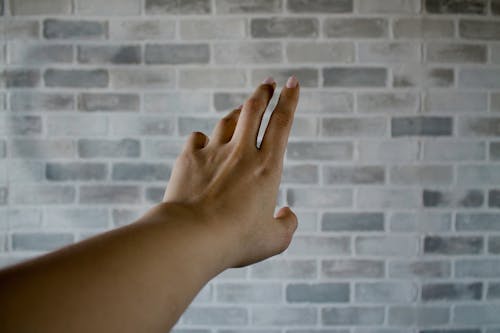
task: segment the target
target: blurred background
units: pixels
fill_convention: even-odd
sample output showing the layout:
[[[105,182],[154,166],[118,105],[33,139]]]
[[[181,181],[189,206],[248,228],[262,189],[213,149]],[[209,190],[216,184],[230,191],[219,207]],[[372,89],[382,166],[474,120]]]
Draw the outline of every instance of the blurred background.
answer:
[[[4,266],[131,222],[161,200],[174,161],[187,135],[196,130],[209,134],[217,119],[242,102],[259,82],[271,74],[281,87],[290,74],[299,77],[302,93],[287,154],[278,204],[292,206],[299,216],[299,229],[289,249],[283,254],[247,268],[229,270],[207,284],[174,329],[180,333],[328,333],[401,332],[500,333],[500,122],[500,0],[104,0],[1,0],[0,7],[0,265]]]

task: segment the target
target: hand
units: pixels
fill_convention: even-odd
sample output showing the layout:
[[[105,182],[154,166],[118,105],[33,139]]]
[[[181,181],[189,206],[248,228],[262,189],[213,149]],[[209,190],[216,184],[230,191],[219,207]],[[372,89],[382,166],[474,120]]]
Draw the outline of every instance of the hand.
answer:
[[[277,85],[272,78],[266,79],[245,102],[241,107],[234,110],[218,122],[210,138],[200,132],[193,132],[175,163],[163,201],[185,204],[196,210],[209,225],[221,235],[220,241],[230,243],[231,256],[228,267],[239,267],[251,264],[282,252],[287,248],[297,227],[297,218],[290,208],[284,206],[273,217],[283,165],[283,158],[299,97],[299,85],[296,77],[290,77],[281,92],[277,105],[273,111],[262,141],[260,148],[257,148],[257,137],[263,115]]]

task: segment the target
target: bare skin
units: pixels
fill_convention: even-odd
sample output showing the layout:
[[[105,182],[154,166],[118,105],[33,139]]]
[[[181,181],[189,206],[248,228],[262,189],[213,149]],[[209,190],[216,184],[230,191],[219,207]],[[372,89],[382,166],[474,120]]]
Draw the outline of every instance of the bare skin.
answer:
[[[234,110],[220,121],[209,138],[204,133],[196,132],[191,135],[176,162],[162,203],[156,205],[135,222],[0,271],[0,332],[165,332],[172,328],[180,316],[203,286],[211,279],[228,268],[246,266],[283,252],[288,246],[297,227],[297,218],[290,208],[284,206],[274,215],[285,150],[299,96],[299,85],[295,78],[291,78],[281,92],[278,104],[274,109],[260,148],[256,147],[257,135],[264,112],[274,92],[276,84],[270,81],[260,85],[239,109]]]

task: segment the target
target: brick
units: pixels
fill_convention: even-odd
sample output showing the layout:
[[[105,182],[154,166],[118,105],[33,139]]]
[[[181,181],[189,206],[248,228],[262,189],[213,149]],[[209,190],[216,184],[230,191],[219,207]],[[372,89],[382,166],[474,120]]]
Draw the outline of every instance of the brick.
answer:
[[[74,186],[60,185],[48,185],[45,184],[41,185],[11,185],[9,194],[11,202],[17,204],[35,204],[41,205],[62,204],[73,203],[75,200],[76,192]]]
[[[83,181],[104,180],[107,176],[107,165],[103,163],[72,162],[63,163],[55,162],[50,162],[46,164],[45,175],[47,180],[52,181]]]
[[[484,160],[486,156],[486,145],[482,142],[471,142],[463,141],[459,142],[453,141],[425,141],[423,144],[423,159],[431,161],[465,161]]]
[[[82,185],[80,188],[80,193],[79,204],[132,204],[140,202],[140,189],[138,186],[130,185]]]
[[[500,93],[491,93],[490,96],[490,111],[495,112],[500,112]]]
[[[42,121],[41,117],[37,116],[4,116],[0,118],[0,135],[13,136],[29,136],[40,135],[42,132]]]
[[[78,62],[86,64],[137,64],[141,62],[141,50],[140,46],[134,45],[127,46],[105,45],[85,45],[83,46],[78,46]]]
[[[291,160],[330,160],[328,161],[337,160],[351,160],[353,156],[353,145],[349,142],[312,142],[302,141],[300,142],[289,142],[287,150],[287,158]]]
[[[139,15],[141,12],[141,1],[137,0],[109,0],[103,3],[102,1],[96,0],[77,0],[75,8],[76,13],[80,15],[98,15],[96,16],[105,15],[110,16],[117,15],[115,16],[124,15]]]
[[[420,59],[420,48],[418,44],[410,42],[362,42],[358,44],[358,61],[362,63],[377,63],[390,64],[397,63],[418,62]]]
[[[113,93],[83,93],[78,95],[78,109],[85,111],[139,111],[140,105],[139,94]]]
[[[390,262],[388,268],[389,276],[393,278],[414,279],[448,278],[451,274],[451,263],[446,261],[425,261],[421,260],[417,261],[411,261],[405,260],[403,261],[396,261]]]
[[[322,118],[321,125],[321,136],[328,137],[346,137],[350,136],[361,137],[382,137],[386,136],[387,130],[387,122],[385,117],[378,117],[348,118],[342,117],[344,118]]]
[[[356,301],[370,303],[389,303],[408,302],[415,301],[417,297],[417,286],[410,282],[364,282],[355,284],[355,297]]]
[[[185,40],[240,40],[246,38],[246,30],[245,19],[241,18],[223,18],[219,16],[216,20],[212,19],[193,19],[181,20],[179,28],[181,38]],[[272,3],[272,1],[268,1],[268,3]]]
[[[500,311],[500,306],[495,304],[484,304],[480,305],[457,305],[454,310],[454,323],[458,324],[473,325],[477,325],[500,324],[500,317],[497,315]]]
[[[164,196],[165,190],[163,187],[147,187],[145,190],[145,197],[147,202],[154,203],[158,203],[162,201]]]
[[[317,319],[317,309],[310,307],[287,307],[281,306],[279,307],[275,306],[271,307],[266,307],[253,308],[252,325],[259,326],[281,326],[285,325],[290,326],[308,326],[316,324]]]
[[[418,110],[419,96],[413,92],[362,92],[357,94],[357,111],[363,113],[414,113]]]
[[[38,160],[14,159],[10,159],[6,165],[7,169],[8,180],[12,183],[22,183],[39,182],[44,179],[44,172],[45,166],[43,162]]]
[[[455,113],[460,112],[474,113],[478,112],[487,111],[488,107],[488,98],[486,93],[482,92],[475,92],[465,91],[451,92],[445,91],[447,92],[427,92],[424,101],[424,110],[428,112],[451,112]]]
[[[361,232],[366,231],[384,231],[384,214],[375,212],[351,213],[327,213],[329,212],[323,214],[321,222],[322,224],[321,231],[357,231]]]
[[[473,254],[477,254],[482,253],[483,245],[483,237],[467,236],[427,236],[424,240],[424,247],[423,249],[425,254],[459,255]]]
[[[283,62],[281,42],[269,42],[265,41],[263,42],[220,42],[213,45],[214,60],[216,64],[255,64],[264,63],[268,64],[275,63],[279,63]]]
[[[225,307],[193,306],[188,308],[182,316],[182,323],[189,325],[214,325],[223,326],[232,325],[230,326],[239,325],[246,325],[248,322],[248,315],[247,310],[243,307]]]
[[[383,184],[385,181],[385,171],[383,167],[379,166],[371,166],[349,167],[341,167],[325,166],[323,169],[323,178],[325,184],[335,184],[339,185],[352,184]]]
[[[456,217],[456,229],[459,231],[500,231],[500,215],[495,213],[481,212],[483,213],[458,213]]]
[[[445,136],[452,135],[453,129],[453,120],[449,117],[439,117],[420,116],[416,117],[399,117],[391,119],[391,123],[392,137],[409,136]]]
[[[366,306],[350,306],[348,307],[331,307],[323,308],[321,312],[322,324],[328,326],[344,326],[349,325],[362,326],[379,325],[384,322],[384,307]]]
[[[44,74],[44,79],[46,86],[51,87],[85,88],[102,87],[107,87],[109,79],[108,71],[103,69],[78,70],[68,69],[47,69]]]
[[[71,14],[72,4],[72,0],[10,0],[10,10],[13,15],[54,15]]]
[[[380,260],[358,259],[329,259],[322,261],[321,270],[321,274],[322,278],[333,279],[361,279],[380,278],[384,277],[384,262]]]
[[[394,166],[389,169],[390,175],[390,181],[392,184],[403,185],[413,185],[417,184],[424,185],[450,185],[453,180],[453,169],[451,166],[443,165],[419,165],[417,166],[411,165],[405,166]]]
[[[210,52],[208,44],[147,44],[145,51],[145,62],[148,64],[167,64],[171,65],[184,64],[202,64],[210,62]]]
[[[356,253],[360,255],[367,255],[391,257],[395,256],[398,257],[410,257],[416,255],[418,247],[418,241],[414,236],[393,235],[388,236],[358,236],[355,241],[355,245]]]
[[[24,69],[6,69],[3,71],[5,87],[8,88],[32,88],[40,86],[40,71],[37,69],[28,69],[22,68]]]
[[[244,102],[247,97],[248,97],[249,93],[229,92],[215,92],[213,96],[213,106],[216,111],[228,111],[232,110]]]
[[[480,190],[464,190],[454,191],[432,190],[423,190],[423,201],[424,207],[451,207],[456,208],[461,207],[465,208],[482,207],[484,200],[484,193]]]
[[[44,92],[36,92],[31,91],[27,92],[10,92],[10,107],[12,111],[56,111],[73,110],[75,105],[73,94]]]
[[[113,209],[111,213],[112,221],[114,226],[121,226],[126,225],[138,220],[143,216],[145,212],[141,209],[129,209],[126,208],[122,209]]]
[[[376,209],[399,208],[403,208],[407,209],[420,207],[421,198],[420,192],[412,189],[384,188],[372,188],[364,187],[359,189],[356,195],[356,200],[358,208],[365,209]]]
[[[434,14],[486,14],[487,9],[485,0],[478,0],[468,1],[460,0],[456,1],[434,0],[426,0],[425,3],[426,12]]]
[[[112,167],[112,179],[115,180],[143,181],[165,181],[169,178],[171,170],[170,166],[169,166],[164,163],[135,163],[121,162],[119,163],[114,163]]]
[[[414,14],[419,12],[420,8],[419,1],[411,0],[362,0],[357,2],[357,9],[359,13],[366,14],[382,14],[397,13]]]
[[[458,184],[463,185],[472,185],[476,186],[481,185],[492,185],[500,183],[500,170],[496,166],[492,165],[464,165],[458,167]]]
[[[472,283],[442,283],[424,284],[422,287],[422,293],[421,297],[423,302],[444,301],[455,301],[480,300],[482,296],[482,283],[478,282],[474,282]]]
[[[294,207],[314,207],[318,208],[351,207],[352,203],[352,191],[347,189],[339,189],[309,188],[301,188],[299,189],[288,189],[287,194],[287,202]]]
[[[324,79],[323,84],[326,87],[385,87],[387,79],[387,71],[385,68],[371,67],[328,67],[323,69],[323,75]]]
[[[426,326],[430,326],[447,324],[449,320],[449,309],[444,307],[416,306],[408,306],[405,305],[401,306],[389,307],[388,318],[389,325],[394,326],[407,326],[416,325],[425,327]]]
[[[354,63],[355,55],[354,43],[345,41],[337,42],[316,42],[318,41],[310,42],[298,42],[287,42],[286,51],[287,58],[290,63],[299,63],[303,62],[314,63]]]
[[[149,18],[147,19],[121,20],[114,19],[109,22],[109,38],[112,40],[135,40],[139,41],[146,40],[173,40],[175,37],[175,24],[174,20],[166,19],[168,20]]]
[[[57,64],[55,63],[71,63],[73,59],[73,49],[71,45],[47,45],[36,43],[13,43],[8,46],[9,62],[13,64],[28,65]]]
[[[346,92],[315,91],[314,91],[301,91],[301,95],[299,101],[298,108],[302,114],[318,113],[320,114],[325,113],[344,114],[353,112],[353,106],[354,102],[352,93]]]
[[[228,14],[251,13],[276,13],[281,12],[283,7],[282,0],[215,0],[215,10],[217,14]]]
[[[478,40],[500,40],[500,23],[496,21],[492,20],[488,21],[482,20],[477,20],[463,19],[459,21],[459,31],[460,37],[465,39]]]
[[[500,273],[500,261],[497,259],[483,259],[479,260],[467,259],[457,260],[455,264],[455,276],[462,278],[466,277],[471,278],[497,278]]]
[[[250,33],[253,38],[288,38],[292,37],[303,38],[316,38],[319,34],[319,22],[317,18],[283,17],[272,17],[270,18],[253,18],[250,22]]]
[[[0,190],[0,205],[6,205],[8,203],[9,193],[9,189],[5,187],[1,187]]]
[[[402,87],[449,87],[453,85],[455,76],[452,68],[427,68],[426,65],[415,65],[411,64],[397,67],[393,69],[393,86],[401,88]]]
[[[388,23],[386,19],[378,18],[326,18],[323,27],[323,34],[328,38],[383,38],[388,36]]]
[[[181,150],[185,143],[184,140],[162,139],[145,139],[144,142],[144,151],[143,155],[148,158],[161,158],[174,159],[180,154]]]
[[[493,254],[500,254],[500,237],[498,236],[491,236],[489,237],[488,238],[488,253]]]
[[[172,15],[180,15],[203,14],[207,14],[211,13],[211,2],[208,0],[189,0],[185,1],[169,0],[145,0],[145,6],[146,14],[151,15],[160,14],[158,15],[163,15],[167,14]]]
[[[243,302],[246,303],[280,303],[282,298],[282,286],[278,283],[234,283],[221,283],[216,285],[216,298],[217,302],[230,303],[239,303]]]
[[[500,207],[500,190],[489,190],[488,197],[488,206],[491,207]]]
[[[6,231],[8,228],[12,231],[27,230],[39,229],[41,226],[41,209],[37,208],[32,209],[25,207],[19,208],[7,208],[0,211],[0,217],[2,218],[2,222],[0,225],[0,230]]]
[[[287,8],[289,12],[300,13],[348,13],[353,11],[353,7],[352,0],[342,0],[333,2],[326,0],[289,0],[287,3]]]
[[[500,89],[500,81],[498,78],[500,75],[500,70],[493,68],[488,69],[480,68],[464,68],[460,70],[458,83],[459,87],[479,89],[481,88],[488,89]]]
[[[286,286],[286,300],[290,303],[338,303],[349,302],[350,287],[348,283],[317,283],[313,284],[305,283],[293,283]]]
[[[485,45],[470,44],[428,43],[426,49],[426,58],[429,62],[444,63],[485,63],[487,59],[487,49]]]
[[[293,259],[273,258],[257,263],[251,266],[250,275],[252,279],[307,279],[315,278],[317,268],[316,261],[312,259]]]
[[[180,135],[183,136],[189,135],[192,132],[196,131],[200,131],[206,133],[211,133],[219,119],[214,117],[210,118],[185,117],[184,117],[178,119],[178,130]]]
[[[50,229],[56,229],[60,228],[65,229],[104,229],[108,227],[108,214],[107,209],[83,208],[47,208],[44,213],[44,226]]]
[[[317,184],[319,179],[319,174],[318,167],[313,164],[309,164],[291,165],[289,164],[284,166],[281,180],[283,184]]]
[[[179,78],[179,88],[186,88],[195,89],[202,88],[230,88],[245,87],[247,80],[245,70],[233,68],[203,68],[192,68],[180,69]]]
[[[18,158],[40,158],[44,159],[55,158],[73,158],[76,154],[76,147],[74,141],[69,139],[16,139],[9,142],[8,150],[11,157]]]
[[[358,142],[358,157],[359,161],[364,162],[388,164],[416,161],[418,154],[418,147],[416,141],[403,138],[397,138],[399,139],[387,140],[362,140]]]
[[[65,39],[88,40],[102,40],[106,38],[108,27],[107,23],[105,21],[83,20],[70,20],[46,19],[43,23],[43,34],[46,39]]]
[[[147,116],[149,117],[142,116],[138,117],[134,116],[115,117],[110,121],[111,125],[111,132],[114,134],[124,136],[160,136],[158,135],[167,136],[171,136],[174,134],[175,126],[174,118],[161,116]]]
[[[487,293],[487,299],[492,299],[497,300],[495,299],[500,299],[500,283],[492,283],[490,282],[488,286]]]
[[[174,91],[176,92],[152,93],[148,93],[144,94],[144,111],[155,113],[180,113],[184,114],[191,113],[204,113],[209,109],[210,99],[210,94],[206,92],[186,92]],[[236,107],[237,105],[232,106]]]
[[[18,40],[20,39],[25,40],[29,40],[38,39],[39,35],[40,25],[38,21],[34,20],[22,20],[17,18],[15,19],[7,19],[3,18],[0,22],[0,30],[5,40]]]
[[[393,25],[394,37],[397,38],[425,39],[444,38],[450,38],[454,37],[454,24],[453,20],[447,19],[439,19],[423,17],[419,17],[415,18],[395,18]]]
[[[121,89],[128,90],[132,89],[137,90],[145,90],[149,91],[154,90],[162,90],[174,88],[175,84],[175,72],[173,68],[126,68],[128,69],[120,68],[109,69],[111,86],[117,90]]]
[[[82,158],[104,158],[108,159],[115,158],[136,157],[140,157],[140,141],[135,139],[127,138],[113,140],[111,139],[78,139],[78,155]]]
[[[492,161],[496,161],[500,160],[500,142],[491,142],[489,148],[490,158]]]
[[[77,136],[81,135],[86,136],[98,136],[107,134],[108,122],[106,118],[100,117],[90,117],[87,115],[67,115],[55,116],[55,115],[47,118],[47,136]]]
[[[274,78],[278,85],[284,84],[290,75],[295,75],[300,82],[301,87],[317,87],[318,85],[319,78],[317,69],[308,67],[296,67],[294,68],[260,68],[252,70],[252,85],[256,86],[260,84],[266,77],[271,76]]]
[[[72,243],[73,243],[74,239],[73,235],[68,233],[14,233],[12,236],[12,246],[13,250],[20,251],[48,251],[56,249]]]
[[[319,236],[298,236],[293,237],[290,247],[286,250],[286,254],[296,256],[340,255],[350,254],[350,239],[346,236],[327,236],[323,235]]]

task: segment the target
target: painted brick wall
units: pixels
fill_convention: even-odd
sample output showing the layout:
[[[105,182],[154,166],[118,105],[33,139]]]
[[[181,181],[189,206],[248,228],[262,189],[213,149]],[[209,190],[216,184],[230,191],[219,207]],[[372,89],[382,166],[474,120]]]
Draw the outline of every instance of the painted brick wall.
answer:
[[[0,265],[6,265],[130,222],[161,199],[174,160],[186,136],[195,129],[209,133],[216,120],[241,102],[266,75],[273,75],[281,86],[291,73],[299,77],[303,91],[286,157],[280,201],[295,207],[301,225],[287,253],[250,267],[227,271],[206,286],[176,327],[178,333],[209,333],[409,332],[500,333],[500,130],[500,1],[496,0],[24,0],[4,0],[0,2],[0,61],[2,68],[0,96]]]

